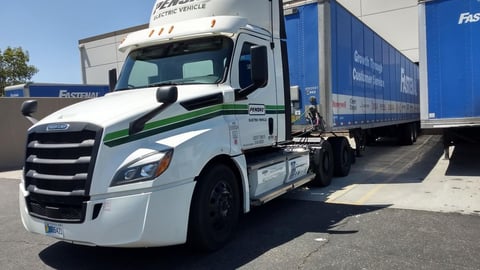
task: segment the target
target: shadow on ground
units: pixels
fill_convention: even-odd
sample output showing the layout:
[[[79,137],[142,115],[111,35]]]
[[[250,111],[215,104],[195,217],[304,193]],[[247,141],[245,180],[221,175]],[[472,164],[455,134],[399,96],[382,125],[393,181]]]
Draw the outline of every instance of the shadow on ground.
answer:
[[[413,145],[399,146],[395,140],[384,138],[369,146],[361,158],[357,158],[357,162],[352,167],[351,174],[345,178],[349,184],[391,184],[414,183],[422,183],[431,172],[443,154],[443,149],[440,136],[434,136],[427,135],[419,137],[417,142]]]
[[[480,176],[480,145],[476,144],[460,144],[456,146],[452,156],[450,158],[449,165],[445,175],[452,176]]]
[[[243,217],[233,239],[221,250],[207,254],[198,253],[190,249],[185,245],[172,247],[139,249],[123,249],[79,246],[63,242],[58,242],[41,251],[39,256],[42,261],[49,266],[58,269],[209,269],[235,269],[248,263],[270,250],[285,244],[306,233],[319,233],[315,236],[328,238],[328,234],[354,234],[358,231],[341,231],[341,224],[350,217],[378,210],[388,206],[380,206],[374,207],[328,204],[321,202],[312,202],[283,199],[278,199],[256,209]]]

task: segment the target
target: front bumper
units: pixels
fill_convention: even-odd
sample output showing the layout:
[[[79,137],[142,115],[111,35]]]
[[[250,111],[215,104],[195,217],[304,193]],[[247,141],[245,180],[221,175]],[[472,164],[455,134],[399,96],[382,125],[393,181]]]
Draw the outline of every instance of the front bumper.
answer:
[[[64,241],[85,245],[119,247],[144,247],[165,246],[185,243],[187,235],[189,210],[195,183],[192,179],[180,185],[134,194],[120,196],[87,202],[87,209],[85,221],[79,224],[49,222],[30,216],[25,203],[25,198],[28,194],[23,185],[19,184],[19,203],[22,222],[25,228],[30,232],[47,235],[46,226],[52,224],[61,230],[54,237]],[[101,204],[101,208],[97,215],[94,211],[95,205]]]

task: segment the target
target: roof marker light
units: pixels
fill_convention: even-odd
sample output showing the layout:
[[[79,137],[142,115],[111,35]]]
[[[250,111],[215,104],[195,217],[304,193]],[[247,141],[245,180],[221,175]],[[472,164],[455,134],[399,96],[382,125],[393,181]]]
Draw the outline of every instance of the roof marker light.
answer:
[[[171,34],[173,31],[174,30],[174,26],[172,25],[170,28],[168,33]]]
[[[216,21],[214,18],[211,23],[211,28],[213,28],[215,26],[216,22]]]
[[[158,34],[159,37],[163,32],[164,30],[164,28],[161,28],[161,29]]]
[[[154,33],[156,31],[152,29],[149,35],[150,38]]]

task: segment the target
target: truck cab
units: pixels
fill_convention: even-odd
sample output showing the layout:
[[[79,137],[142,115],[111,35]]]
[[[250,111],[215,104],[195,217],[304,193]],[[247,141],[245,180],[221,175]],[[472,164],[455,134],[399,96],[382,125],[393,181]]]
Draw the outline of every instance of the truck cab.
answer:
[[[60,110],[34,124],[29,130],[23,179],[19,187],[20,210],[23,224],[27,230],[78,244],[123,247],[167,246],[189,242],[202,249],[213,250],[222,246],[232,235],[240,213],[249,212],[251,206],[261,204],[310,181],[325,185],[331,181],[333,160],[331,148],[322,140],[313,146],[299,145],[291,140],[288,70],[281,1],[235,0],[192,1],[157,1],[153,9],[149,28],[130,34],[123,42],[119,49],[128,55],[113,92],[99,98],[82,102]],[[28,118],[35,107],[27,103],[22,111]]]

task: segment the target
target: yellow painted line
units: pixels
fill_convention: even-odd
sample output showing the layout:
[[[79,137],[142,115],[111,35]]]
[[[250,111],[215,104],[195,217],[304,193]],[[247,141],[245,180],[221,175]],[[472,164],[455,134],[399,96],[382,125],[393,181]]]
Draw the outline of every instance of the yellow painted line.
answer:
[[[351,190],[357,186],[357,184],[352,184],[334,193],[330,196],[328,198],[325,202],[328,203],[332,203],[336,200],[343,196]]]
[[[367,177],[363,180],[351,185],[345,187],[341,190],[335,192],[331,194],[325,202],[328,203],[344,204],[355,205],[361,205],[365,203],[369,200],[385,186],[393,181],[398,175],[394,175],[388,178],[381,183],[373,184],[375,186],[356,201],[354,202],[342,200],[338,200],[358,186],[364,185],[367,180],[372,177],[379,174],[384,173],[391,169],[390,166],[393,164],[397,163],[403,159],[412,152],[407,152],[402,154],[393,160],[392,160],[390,164],[384,168],[376,172],[372,173]],[[426,140],[419,145],[415,145],[417,150],[420,149],[432,139],[432,136],[428,136]],[[404,170],[411,165],[416,162],[416,158],[413,158],[403,166],[400,170]]]
[[[373,188],[368,192],[360,198],[360,199],[353,203],[355,205],[361,205],[365,203],[379,191],[387,184],[393,181],[394,178],[398,176],[399,175],[393,175],[385,180],[384,182],[380,184],[376,184],[374,188]],[[414,163],[415,163],[416,159],[414,158],[405,164],[399,171],[403,171]],[[420,149],[422,147],[431,140],[432,136],[430,136],[420,145],[416,146],[416,149]],[[405,156],[409,154],[410,153],[405,153],[405,154],[396,159],[395,162],[402,160]],[[386,168],[380,171],[384,172],[382,171],[386,171],[390,168]]]
[[[355,202],[352,204],[357,205],[362,205],[366,203],[369,200],[387,184],[391,182],[395,179],[396,175],[393,175],[382,182],[384,183],[375,184],[375,187],[373,188]],[[404,165],[400,168],[400,172],[405,170],[413,164],[415,163],[415,159],[412,159]],[[433,137],[431,136],[420,145],[416,147],[418,149],[424,146]],[[410,153],[406,153],[406,154],[401,156],[395,160],[395,163],[400,160],[402,160],[405,156],[409,154]],[[385,168],[380,171],[382,172],[386,171],[390,168]]]
[[[356,205],[361,205],[368,201],[368,200],[382,188],[386,185],[383,184],[377,184],[375,188],[372,189],[358,200],[355,202],[353,203]],[[386,182],[384,183],[389,183],[387,182]]]

